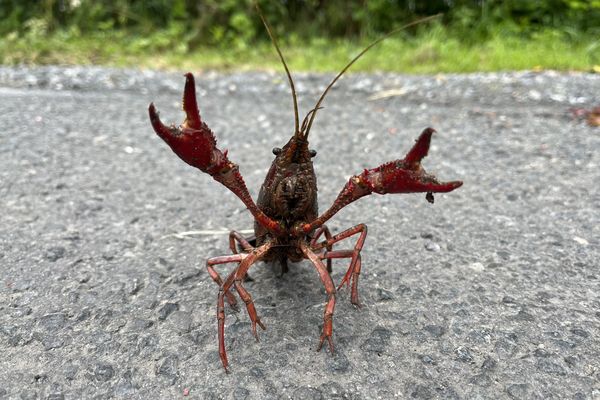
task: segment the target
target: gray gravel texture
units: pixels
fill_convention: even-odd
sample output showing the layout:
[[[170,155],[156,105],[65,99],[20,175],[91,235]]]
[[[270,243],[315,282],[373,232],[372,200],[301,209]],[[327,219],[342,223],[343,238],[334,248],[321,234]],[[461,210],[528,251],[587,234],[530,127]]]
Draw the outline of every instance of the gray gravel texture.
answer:
[[[215,319],[217,287],[204,270],[205,258],[229,253],[225,231],[251,229],[252,219],[239,200],[212,179],[180,161],[151,130],[146,107],[153,100],[167,122],[182,122],[180,99],[184,81],[182,74],[80,67],[0,68],[0,266],[0,399],[196,398],[201,399],[354,399],[389,398],[600,399],[600,131],[570,117],[569,109],[600,104],[600,75],[527,72],[436,76],[352,75],[339,82],[326,101],[311,134],[322,210],[329,206],[350,175],[402,156],[427,125],[438,129],[424,167],[445,180],[463,179],[465,186],[428,204],[423,194],[370,196],[341,211],[329,224],[335,233],[363,221],[369,226],[359,290],[364,307],[358,311],[350,304],[348,290],[340,291],[334,319],[335,355],[316,351],[326,293],[312,266],[306,262],[292,265],[291,272],[280,279],[266,263],[252,267],[248,289],[267,328],[255,343],[246,313],[227,311],[226,340],[232,372],[225,375],[218,357]],[[201,114],[242,171],[254,198],[273,157],[271,148],[285,143],[293,126],[289,92],[283,75],[267,73],[204,74],[197,77]],[[332,75],[296,74],[301,110],[309,110]],[[334,280],[339,283],[347,263],[334,262]]]

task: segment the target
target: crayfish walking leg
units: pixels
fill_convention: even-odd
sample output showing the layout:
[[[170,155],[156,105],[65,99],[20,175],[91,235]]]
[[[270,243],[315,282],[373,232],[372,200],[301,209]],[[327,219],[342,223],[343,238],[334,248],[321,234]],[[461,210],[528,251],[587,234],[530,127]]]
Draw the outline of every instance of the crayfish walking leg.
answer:
[[[310,248],[314,249],[317,242],[321,235],[324,234],[327,241],[328,242],[332,237],[329,229],[325,224],[316,230],[313,238],[310,243]],[[327,270],[331,275],[332,271],[332,260],[327,258]],[[327,251],[329,252],[333,250],[332,244],[327,243],[325,246]]]
[[[246,256],[246,254],[235,254],[233,255],[214,257],[207,260],[206,265],[207,270],[212,279],[221,287],[223,283],[222,279],[213,266],[217,265],[235,262],[239,264]],[[237,302],[234,296],[230,291],[226,291],[225,295],[227,298],[229,305],[236,311],[238,311]]]
[[[236,241],[241,247],[242,251],[249,252],[255,248],[249,243],[247,239],[242,236],[242,234],[234,230],[232,230],[229,235],[229,242],[230,248],[233,254],[238,254],[238,249],[236,245]]]
[[[246,254],[238,254],[238,250],[236,246],[236,240],[244,251],[249,252],[255,248],[238,232],[234,230],[229,233],[230,247],[233,254],[234,255],[214,257],[207,260],[206,267],[211,278],[221,287],[223,283],[222,279],[214,267],[216,265],[236,262],[238,263],[237,267]],[[238,311],[237,302],[231,291],[227,291],[225,294],[230,305],[235,311]]]
[[[257,323],[264,331],[266,328],[262,323],[257,315],[255,307],[251,296],[247,290],[243,287],[242,283],[242,279],[237,279],[234,281],[234,285],[240,297],[246,305],[247,311],[251,320],[252,324],[252,332],[258,342],[259,338],[256,327]]]
[[[340,233],[320,243],[316,244],[311,243],[312,249],[316,251],[320,250],[325,247],[328,248],[326,252],[320,255],[320,259],[327,259],[329,263],[333,258],[352,258],[349,267],[345,275],[337,289],[339,290],[345,283],[351,287],[351,303],[360,308],[358,293],[358,280],[361,268],[361,251],[367,236],[367,226],[364,224],[359,224]],[[344,250],[330,251],[333,244],[357,234],[361,233],[355,245],[353,250]]]
[[[241,255],[243,258],[239,265],[227,278],[221,287],[218,294],[217,303],[218,336],[220,357],[226,372],[228,364],[225,347],[224,336],[225,319],[224,304],[225,293],[234,285],[240,296],[244,301],[253,324],[253,332],[257,323],[261,328],[265,329],[257,315],[251,298],[245,289],[240,290],[240,284],[246,275],[251,266],[262,259],[266,252],[273,246],[273,242],[269,241],[261,246],[254,249],[250,253]]]
[[[332,338],[332,322],[336,299],[335,298],[336,290],[331,277],[322,261],[317,254],[316,254],[310,249],[308,244],[301,242],[301,249],[304,254],[313,264],[317,270],[321,280],[325,287],[328,297],[324,312],[324,323],[319,345],[317,351],[320,351],[325,340],[327,340],[331,352],[333,355],[334,349]]]

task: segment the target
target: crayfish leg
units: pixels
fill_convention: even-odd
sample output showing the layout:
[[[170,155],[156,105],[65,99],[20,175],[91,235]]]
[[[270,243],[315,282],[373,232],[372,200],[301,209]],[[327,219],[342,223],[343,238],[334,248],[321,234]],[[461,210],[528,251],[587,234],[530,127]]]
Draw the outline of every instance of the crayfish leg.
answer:
[[[336,299],[336,290],[332,279],[325,266],[317,254],[312,251],[307,243],[301,242],[301,249],[304,254],[314,265],[325,288],[327,295],[327,302],[325,307],[323,319],[324,323],[319,345],[317,351],[321,350],[323,343],[327,340],[332,355],[333,355],[334,349],[332,338],[332,322]]]
[[[260,326],[264,329],[264,327],[256,315],[256,312],[252,313],[250,310],[249,303],[254,308],[251,298],[239,290],[239,286],[242,280],[247,274],[250,267],[262,259],[267,252],[272,248],[274,242],[270,241],[254,249],[249,253],[243,255],[244,257],[237,267],[227,278],[221,287],[218,295],[217,302],[218,339],[220,357],[225,371],[227,372],[228,363],[225,345],[225,339],[224,335],[225,327],[224,297],[226,292],[234,285],[240,296],[245,302],[252,321]]]

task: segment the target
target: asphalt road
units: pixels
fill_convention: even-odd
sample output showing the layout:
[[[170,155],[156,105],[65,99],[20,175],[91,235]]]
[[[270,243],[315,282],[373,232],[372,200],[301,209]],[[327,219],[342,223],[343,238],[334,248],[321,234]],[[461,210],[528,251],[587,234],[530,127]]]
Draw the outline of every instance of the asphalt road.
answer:
[[[94,68],[0,68],[0,78],[0,398],[17,399],[191,398],[210,399],[430,398],[599,399],[600,390],[600,131],[570,117],[569,108],[600,105],[600,75],[543,72],[429,76],[353,75],[341,81],[324,104],[311,133],[322,210],[329,206],[350,175],[402,156],[427,125],[438,130],[424,167],[444,180],[464,180],[465,186],[428,204],[424,195],[374,195],[352,204],[329,223],[335,233],[363,221],[369,226],[359,290],[364,306],[359,311],[350,304],[348,290],[340,291],[334,319],[335,356],[317,350],[326,292],[310,263],[297,263],[281,279],[265,263],[253,267],[247,287],[267,328],[258,344],[251,335],[247,314],[227,311],[226,339],[232,373],[225,374],[218,358],[215,315],[217,287],[203,268],[206,257],[228,254],[227,230],[251,230],[253,220],[237,198],[207,176],[181,162],[151,130],[146,106],[154,100],[164,121],[181,123],[180,97],[184,81],[182,74]],[[294,127],[286,82],[280,74],[239,73],[231,75],[209,74],[197,76],[200,111],[246,179],[255,197],[272,158],[271,148],[283,145]],[[297,79],[301,110],[308,110],[332,76],[300,74]],[[334,263],[334,280],[339,283],[347,264]]]

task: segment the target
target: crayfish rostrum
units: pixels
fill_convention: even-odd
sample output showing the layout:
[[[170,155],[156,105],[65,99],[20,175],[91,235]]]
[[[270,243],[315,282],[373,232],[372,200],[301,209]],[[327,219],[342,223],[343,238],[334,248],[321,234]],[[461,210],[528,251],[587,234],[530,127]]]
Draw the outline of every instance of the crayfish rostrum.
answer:
[[[229,233],[229,244],[232,254],[208,259],[206,265],[209,275],[219,286],[217,305],[218,335],[220,357],[226,372],[228,365],[224,337],[225,317],[224,304],[226,299],[231,307],[237,308],[236,292],[245,304],[251,323],[253,333],[258,340],[257,327],[265,328],[256,311],[251,295],[244,287],[244,281],[250,268],[259,261],[281,262],[283,272],[287,271],[287,261],[297,262],[306,258],[314,265],[325,288],[327,297],[324,313],[324,323],[318,347],[319,351],[326,340],[333,354],[332,321],[336,299],[336,288],[330,275],[332,259],[348,259],[349,266],[337,290],[345,284],[351,287],[351,303],[359,307],[358,282],[361,266],[361,251],[367,235],[366,224],[359,224],[335,235],[331,234],[325,223],[341,209],[351,203],[369,194],[407,193],[424,192],[428,201],[433,202],[433,192],[450,192],[462,185],[462,181],[440,182],[422,168],[421,161],[427,154],[434,129],[425,129],[405,157],[362,172],[350,178],[330,208],[322,214],[318,213],[316,179],[312,159],[317,153],[309,147],[308,136],[315,117],[326,94],[343,73],[367,50],[387,36],[375,41],[349,63],[334,79],[300,125],[294,83],[270,28],[261,14],[264,23],[285,68],[293,97],[295,121],[294,134],[283,147],[273,149],[275,158],[262,185],[256,202],[251,198],[237,165],[228,159],[227,152],[217,148],[213,133],[201,118],[198,109],[193,75],[187,72],[183,98],[183,109],[187,117],[180,126],[164,126],[153,104],[149,105],[149,115],[154,130],[184,162],[209,174],[239,197],[254,217],[254,238],[246,238],[236,231]],[[352,249],[334,250],[334,245],[355,235],[359,235]],[[216,270],[217,265],[235,263],[234,269],[224,281]]]

